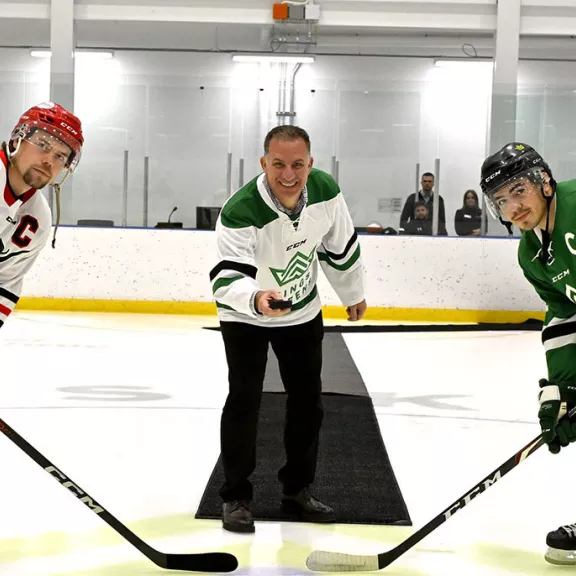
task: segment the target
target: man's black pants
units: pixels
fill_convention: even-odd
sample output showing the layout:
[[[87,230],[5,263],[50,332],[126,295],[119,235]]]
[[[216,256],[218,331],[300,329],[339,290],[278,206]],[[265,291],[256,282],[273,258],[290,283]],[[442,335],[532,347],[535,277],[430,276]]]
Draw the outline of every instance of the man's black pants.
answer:
[[[269,342],[278,360],[281,377],[287,396],[284,442],[286,454],[286,463],[279,472],[278,477],[283,486],[283,493],[289,495],[295,494],[313,482],[316,470],[319,434],[323,418],[321,398],[321,378],[323,327],[322,316],[320,312],[313,320],[299,325],[284,327],[261,327],[239,322],[220,322],[229,370],[229,393],[223,411],[221,423],[221,448],[225,480],[220,492],[222,499],[226,502],[234,500],[253,500],[253,488],[249,478],[256,466],[256,449],[257,429]]]

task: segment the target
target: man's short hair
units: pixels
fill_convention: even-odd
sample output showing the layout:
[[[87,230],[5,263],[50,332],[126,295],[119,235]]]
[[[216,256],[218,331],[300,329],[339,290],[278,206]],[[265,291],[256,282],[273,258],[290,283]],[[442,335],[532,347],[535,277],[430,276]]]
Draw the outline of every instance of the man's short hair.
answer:
[[[300,139],[305,141],[309,155],[311,151],[311,145],[308,133],[303,129],[297,126],[289,125],[282,125],[276,127],[269,131],[264,140],[264,152],[266,156],[268,153],[271,140],[275,138],[280,140],[289,141]]]
[[[427,176],[430,177],[435,178],[433,173],[429,172],[426,172],[422,174],[422,178],[427,177]]]
[[[414,213],[415,213],[417,208],[419,207],[423,207],[429,212],[428,206],[425,202],[419,201],[420,202],[416,202],[414,206]]]

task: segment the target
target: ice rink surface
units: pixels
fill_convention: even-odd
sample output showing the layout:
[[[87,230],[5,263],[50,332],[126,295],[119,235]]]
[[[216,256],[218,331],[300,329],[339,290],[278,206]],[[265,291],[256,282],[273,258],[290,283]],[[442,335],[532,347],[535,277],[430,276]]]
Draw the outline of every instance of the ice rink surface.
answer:
[[[538,380],[547,374],[539,332],[351,333],[343,335],[374,402],[383,438],[415,527],[258,523],[255,536],[224,533],[218,521],[194,520],[194,515],[219,451],[219,420],[227,389],[225,357],[220,333],[201,329],[216,324],[215,318],[182,316],[18,312],[0,331],[0,354],[3,370],[0,403],[0,416],[68,476],[153,547],[168,552],[228,551],[238,556],[240,566],[235,573],[263,576],[312,574],[304,565],[308,553],[318,548],[354,553],[378,553],[395,546],[488,474],[539,433],[536,417]],[[382,573],[400,576],[482,576],[576,574],[576,568],[551,566],[543,560],[546,532],[576,520],[576,504],[570,503],[576,468],[576,447],[552,457],[544,447]],[[7,439],[0,435],[0,576],[143,576],[163,573],[72,496]]]

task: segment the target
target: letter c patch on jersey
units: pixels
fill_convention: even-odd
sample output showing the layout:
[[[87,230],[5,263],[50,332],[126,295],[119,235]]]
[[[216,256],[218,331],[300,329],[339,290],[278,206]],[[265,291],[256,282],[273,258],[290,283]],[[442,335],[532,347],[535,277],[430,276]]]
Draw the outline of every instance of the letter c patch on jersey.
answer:
[[[573,233],[566,233],[565,236],[565,241],[568,249],[572,254],[576,255],[576,248],[573,247],[570,242],[574,240],[575,236]]]
[[[35,234],[39,228],[39,223],[37,219],[30,215],[25,215],[21,220],[14,233],[12,236],[12,242],[20,248],[26,248],[32,241],[31,235]]]

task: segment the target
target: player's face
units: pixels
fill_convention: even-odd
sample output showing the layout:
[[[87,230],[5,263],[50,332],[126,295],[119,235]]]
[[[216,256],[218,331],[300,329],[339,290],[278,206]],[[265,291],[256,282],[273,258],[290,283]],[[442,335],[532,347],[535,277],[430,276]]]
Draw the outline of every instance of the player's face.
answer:
[[[541,191],[541,184],[535,184],[527,178],[521,178],[503,187],[495,193],[493,199],[505,218],[509,220],[515,225],[522,230],[532,230],[538,226],[545,227],[547,205]],[[550,185],[547,182],[544,186],[545,195],[549,195],[551,191]]]
[[[18,152],[14,157],[14,165],[21,175],[25,183],[32,188],[40,189],[53,182],[66,166],[71,153],[70,148],[61,141],[42,130],[38,130],[23,140]]]
[[[294,207],[306,183],[313,165],[313,159],[310,155],[305,141],[300,138],[293,140],[283,140],[274,138],[270,141],[268,154],[261,158],[261,166],[266,175],[271,189],[280,202],[288,207]]]

